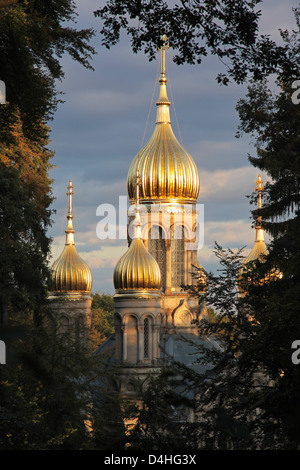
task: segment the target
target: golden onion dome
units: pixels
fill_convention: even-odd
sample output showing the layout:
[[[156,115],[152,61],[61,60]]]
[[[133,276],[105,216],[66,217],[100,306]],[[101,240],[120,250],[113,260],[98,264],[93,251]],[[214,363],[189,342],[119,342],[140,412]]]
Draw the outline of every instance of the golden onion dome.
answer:
[[[264,240],[264,233],[262,227],[257,226],[256,229],[256,237],[254,245],[252,249],[245,259],[244,259],[242,264],[245,265],[251,262],[258,260],[262,262],[263,262],[265,257],[268,255],[268,251]]]
[[[155,259],[146,248],[141,237],[141,231],[139,207],[139,183],[136,176],[137,196],[137,211],[135,216],[134,225],[135,230],[129,247],[125,254],[120,259],[115,267],[113,275],[113,279],[116,295],[126,296],[126,295],[142,297],[153,296],[158,296],[161,285],[161,275],[159,265]]]
[[[77,252],[74,241],[74,232],[72,220],[73,219],[72,208],[73,185],[70,179],[67,194],[69,197],[69,209],[67,217],[68,221],[66,232],[66,243],[63,251],[56,261],[52,264],[51,271],[50,284],[49,289],[53,292],[66,293],[73,292],[87,293],[91,291],[92,285],[92,275],[89,267],[85,261],[80,256]]]
[[[196,201],[199,193],[200,185],[199,175],[195,162],[191,156],[178,141],[174,134],[171,124],[169,111],[170,103],[168,99],[166,86],[167,80],[165,70],[165,50],[168,46],[165,42],[161,50],[161,71],[159,80],[160,88],[160,92],[157,104],[157,117],[154,131],[148,143],[141,149],[132,162],[129,169],[127,179],[127,188],[130,201],[135,200],[135,180],[137,170],[141,177],[141,183],[140,194],[141,202],[171,202],[188,203]],[[167,39],[164,35],[161,39],[165,40]]]

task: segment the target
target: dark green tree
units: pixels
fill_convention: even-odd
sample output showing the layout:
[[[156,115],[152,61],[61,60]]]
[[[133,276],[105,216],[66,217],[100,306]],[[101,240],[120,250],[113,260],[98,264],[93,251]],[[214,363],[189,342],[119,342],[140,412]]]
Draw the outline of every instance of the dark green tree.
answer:
[[[130,36],[132,49],[136,52],[143,50],[151,60],[155,57],[157,50],[161,45],[160,38],[162,34],[166,34],[170,39],[170,45],[175,52],[174,62],[178,64],[187,63],[191,64],[200,63],[210,53],[218,57],[227,66],[227,71],[219,73],[217,77],[218,81],[226,85],[231,78],[238,83],[242,83],[250,76],[260,80],[264,76],[279,70],[287,76],[296,71],[295,54],[299,59],[299,50],[295,48],[289,49],[287,45],[278,47],[268,36],[259,34],[259,23],[261,12],[258,8],[263,0],[214,0],[194,1],[179,0],[171,5],[163,0],[149,0],[141,2],[140,0],[109,0],[103,7],[95,11],[95,15],[102,20],[102,43],[105,47],[109,48],[120,40],[120,35],[123,30]]]
[[[237,108],[241,121],[239,133],[248,133],[253,137],[257,156],[249,156],[250,162],[270,177],[264,188],[263,209],[252,211],[254,221],[261,216],[264,229],[270,233],[269,253],[264,262],[256,262],[250,266],[244,280],[246,284],[246,295],[241,297],[237,288],[237,279],[241,280],[240,271],[241,256],[217,246],[216,253],[224,268],[219,276],[209,274],[205,296],[207,303],[218,313],[216,322],[202,321],[199,325],[200,334],[206,336],[213,335],[221,341],[223,351],[216,353],[201,351],[201,361],[205,358],[213,364],[212,380],[204,381],[202,377],[194,377],[195,390],[199,390],[197,410],[205,410],[202,430],[207,428],[207,435],[215,436],[209,444],[212,448],[226,448],[299,449],[300,441],[300,412],[297,398],[300,392],[300,366],[292,361],[293,343],[300,339],[299,307],[300,303],[299,266],[299,196],[300,192],[299,137],[300,110],[297,99],[296,76],[288,82],[278,81],[277,86],[269,86],[266,79],[260,84],[252,83],[249,87],[247,96],[238,103]],[[202,290],[195,288],[193,292],[198,293]],[[257,198],[253,193],[251,203]]]
[[[266,270],[278,269],[281,278],[275,283],[257,288],[255,307],[268,321],[265,331],[269,354],[261,350],[256,352],[268,358],[269,373],[274,379],[280,377],[276,382],[276,393],[268,403],[272,405],[277,418],[283,420],[290,439],[299,443],[300,435],[299,421],[300,413],[297,397],[300,391],[300,367],[292,363],[292,343],[300,338],[299,308],[300,304],[300,256],[299,241],[300,219],[299,209],[300,195],[300,159],[299,155],[300,143],[299,125],[300,119],[300,109],[295,98],[297,91],[294,87],[295,77],[291,77],[290,81],[278,83],[278,89],[271,91],[266,81],[259,86],[251,85],[245,99],[240,101],[237,108],[239,112],[241,121],[240,131],[250,133],[255,138],[256,156],[249,156],[249,160],[254,166],[267,173],[271,180],[265,185],[263,207],[261,211],[263,225],[272,237],[268,258],[261,268],[262,276]],[[258,215],[254,210],[254,218]]]
[[[6,85],[7,106],[11,107],[13,113],[19,112],[22,123],[24,135],[34,141],[39,141],[40,135],[39,123],[49,121],[56,109],[58,102],[57,80],[63,80],[64,74],[59,58],[66,52],[74,59],[86,67],[91,68],[89,60],[95,50],[89,45],[89,41],[93,34],[92,29],[78,30],[72,27],[76,18],[76,6],[74,1],[62,0],[64,1],[53,0],[46,2],[39,0],[29,1],[21,0],[16,4],[0,9],[0,79],[4,81]]]
[[[42,309],[42,300],[47,273],[46,264],[46,257],[49,252],[49,241],[46,236],[46,231],[50,224],[52,195],[49,173],[53,152],[48,149],[50,130],[46,123],[52,118],[58,103],[57,81],[62,79],[64,75],[60,60],[63,54],[67,52],[72,58],[84,66],[91,68],[89,60],[94,50],[88,43],[94,32],[90,29],[80,30],[72,27],[76,17],[76,7],[74,1],[30,1],[20,0],[3,6],[0,10],[0,78],[6,85],[6,103],[0,105],[0,155],[2,183],[1,200],[1,214],[3,222],[0,227],[1,251],[1,295],[3,310],[2,317],[6,320],[9,309],[13,302],[14,320],[18,313],[25,312],[27,308],[36,311]],[[14,169],[10,172],[5,170],[4,166]]]
[[[0,278],[2,311],[1,326],[7,325],[8,311],[13,308],[14,314],[11,321],[16,324],[18,320],[25,321],[32,321],[32,313],[37,322],[40,317],[40,306],[45,304],[46,289],[45,280],[48,274],[47,265],[47,258],[50,240],[47,235],[47,229],[49,225],[49,209],[44,202],[42,210],[36,203],[32,187],[20,181],[20,171],[12,167],[7,167],[0,162],[0,176],[1,180],[0,191]],[[21,312],[23,320],[19,317]]]
[[[106,449],[113,444],[118,449],[124,438],[120,424],[119,401],[118,395],[110,388],[112,370],[108,369],[105,361],[91,354],[88,342],[75,340],[74,336],[66,332],[54,334],[52,330],[42,327],[28,328],[22,340],[15,341],[10,346],[10,361],[1,369],[0,392],[1,401],[0,418],[0,450],[73,450]],[[118,427],[109,428],[108,423],[117,423]]]

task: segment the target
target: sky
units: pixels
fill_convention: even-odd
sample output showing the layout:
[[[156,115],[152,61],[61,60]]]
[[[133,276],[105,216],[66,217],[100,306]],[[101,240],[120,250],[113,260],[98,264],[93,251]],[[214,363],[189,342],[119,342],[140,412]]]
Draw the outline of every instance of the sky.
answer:
[[[114,294],[112,277],[115,265],[128,246],[124,234],[127,220],[118,209],[127,196],[126,182],[128,170],[132,160],[151,135],[154,129],[158,91],[158,72],[159,60],[150,62],[143,53],[133,54],[128,38],[123,35],[121,41],[109,50],[101,46],[100,20],[94,17],[93,12],[105,3],[101,0],[77,0],[77,28],[93,28],[96,34],[91,42],[97,52],[91,61],[94,71],[85,69],[65,54],[61,60],[65,75],[63,81],[57,83],[57,89],[63,93],[64,103],[59,105],[51,125],[51,149],[56,151],[50,176],[53,180],[53,223],[48,233],[52,240],[51,263],[59,256],[64,246],[67,220],[67,187],[70,178],[74,185],[73,208],[76,247],[79,254],[88,264],[92,272],[93,284],[92,292]],[[236,85],[220,86],[216,80],[217,74],[225,71],[222,63],[216,58],[209,57],[199,65],[175,65],[172,61],[172,51],[168,50],[167,57],[168,98],[174,103],[170,109],[172,128],[178,139],[195,160],[200,175],[200,193],[197,201],[204,209],[204,244],[198,251],[198,260],[206,270],[216,272],[219,266],[213,251],[215,241],[225,248],[237,249],[245,246],[245,256],[254,245],[255,231],[252,226],[251,209],[248,196],[254,191],[258,170],[250,165],[247,154],[255,155],[255,150],[248,136],[236,139],[239,120],[235,107],[239,99],[245,97],[246,85]],[[262,11],[260,32],[280,41],[279,28],[291,30],[296,27],[292,8],[298,6],[298,2],[294,0],[264,0],[260,7]],[[96,228],[103,222],[104,208],[108,208],[117,227],[115,239],[99,239]],[[264,182],[269,178],[266,174],[261,173]]]

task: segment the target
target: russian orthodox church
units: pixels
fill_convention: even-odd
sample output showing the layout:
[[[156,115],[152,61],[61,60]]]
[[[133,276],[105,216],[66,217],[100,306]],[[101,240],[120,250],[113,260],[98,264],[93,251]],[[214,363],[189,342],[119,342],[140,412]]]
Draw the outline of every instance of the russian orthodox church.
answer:
[[[155,127],[149,140],[135,156],[129,168],[127,179],[127,187],[130,206],[128,212],[128,249],[116,264],[113,275],[115,317],[115,334],[98,347],[97,354],[111,351],[116,362],[121,365],[120,389],[125,395],[134,392],[134,382],[137,377],[145,384],[150,374],[156,374],[163,363],[171,358],[194,367],[193,349],[204,342],[209,347],[219,347],[212,339],[199,337],[196,321],[207,316],[206,304],[182,287],[200,282],[205,286],[205,272],[197,259],[198,221],[197,201],[200,189],[200,181],[197,167],[192,157],[177,139],[173,131],[170,118],[170,103],[167,93],[167,82],[165,62],[165,52],[168,47],[167,37],[163,37],[164,43],[161,49],[161,65]],[[80,323],[91,325],[91,298],[92,276],[89,268],[75,250],[72,207],[73,186],[71,180],[68,187],[69,208],[65,248],[52,267],[50,300],[54,319],[61,327],[70,326],[76,332]],[[258,258],[267,253],[262,228],[259,223],[256,228],[256,242],[245,262]],[[262,184],[260,175],[257,184],[260,208]]]

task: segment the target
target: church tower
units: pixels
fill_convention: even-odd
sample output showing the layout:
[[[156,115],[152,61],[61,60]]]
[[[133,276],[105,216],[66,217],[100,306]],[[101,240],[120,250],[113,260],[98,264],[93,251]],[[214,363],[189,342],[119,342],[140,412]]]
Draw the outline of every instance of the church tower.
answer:
[[[205,304],[199,306],[199,299],[182,289],[182,285],[191,285],[198,280],[192,275],[197,273],[196,267],[200,264],[197,260],[197,202],[200,186],[199,174],[194,160],[177,139],[172,129],[170,117],[170,102],[167,95],[167,82],[165,62],[165,51],[169,48],[167,36],[162,36],[163,44],[161,51],[161,67],[159,80],[160,90],[156,104],[157,108],[155,128],[149,140],[132,161],[127,175],[127,187],[130,204],[128,215],[128,240],[129,248],[116,265],[114,272],[115,336],[117,356],[124,366],[123,371],[129,377],[123,391],[129,391],[130,374],[146,378],[148,372],[157,370],[164,356],[163,350],[179,361],[183,357],[176,357],[175,339],[187,335],[197,336],[198,328],[191,322],[206,314]],[[184,350],[181,344],[178,350]]]
[[[51,273],[49,289],[49,298],[53,324],[58,333],[70,333],[75,339],[80,337],[82,331],[91,326],[91,309],[92,299],[90,294],[92,286],[92,275],[89,267],[77,252],[74,239],[72,200],[74,192],[71,179],[67,188],[68,204],[67,224],[65,245],[61,254],[53,264],[51,268]]]
[[[200,181],[197,167],[192,157],[178,141],[173,131],[170,116],[170,103],[167,93],[167,82],[165,60],[165,52],[169,48],[168,39],[164,34],[162,38],[163,44],[161,50],[161,67],[159,81],[159,96],[156,104],[157,108],[156,121],[154,131],[146,145],[140,150],[131,163],[127,178],[127,186],[130,203],[133,209],[136,197],[136,175],[138,170],[140,177],[141,226],[142,238],[146,247],[156,260],[160,268],[162,281],[161,290],[161,308],[164,318],[164,330],[166,334],[177,332],[194,332],[192,321],[205,313],[205,306],[199,311],[198,300],[182,289],[182,285],[190,285],[194,283],[193,272],[198,264],[197,259],[198,238],[197,208],[196,204],[200,188]],[[134,216],[129,210],[129,228]],[[130,229],[128,233],[130,243]]]

